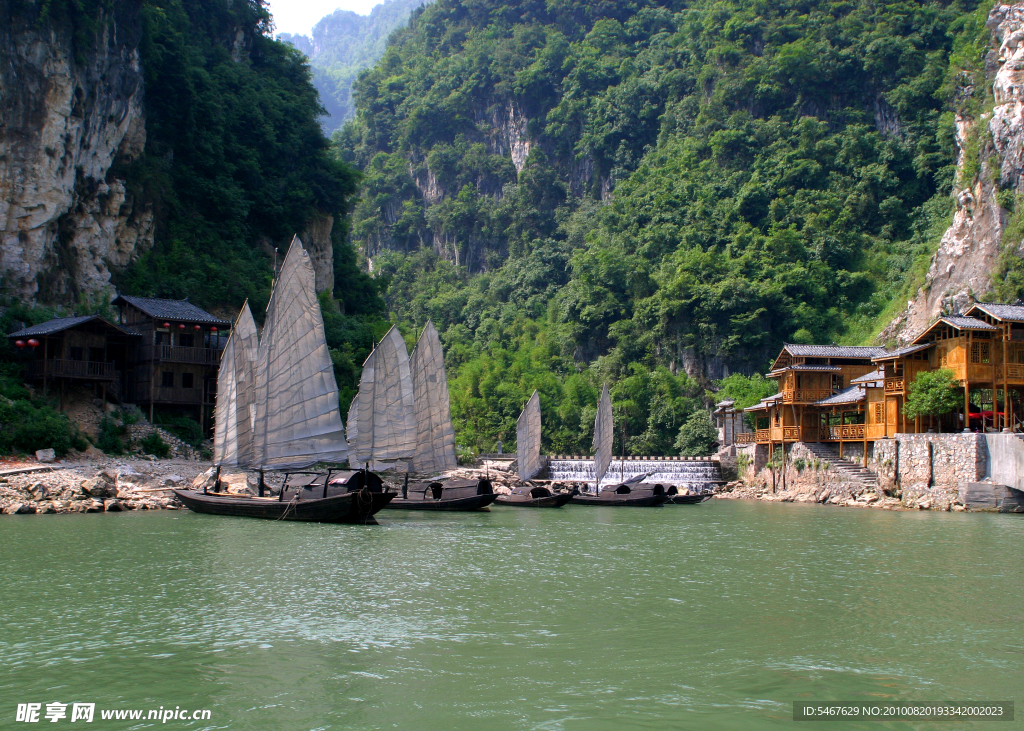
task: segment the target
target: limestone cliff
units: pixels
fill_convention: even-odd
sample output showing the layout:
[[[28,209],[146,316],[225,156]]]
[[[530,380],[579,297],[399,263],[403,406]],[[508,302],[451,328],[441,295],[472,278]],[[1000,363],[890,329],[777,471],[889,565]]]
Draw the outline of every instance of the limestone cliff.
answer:
[[[924,285],[903,311],[881,334],[880,340],[909,341],[918,334],[939,314],[960,311],[971,302],[989,295],[1000,256],[1006,246],[1013,247],[1020,256],[1022,242],[1002,240],[1009,213],[998,203],[999,190],[1024,192],[1024,3],[996,4],[989,15],[987,26],[992,32],[993,46],[986,61],[986,77],[992,80],[994,109],[973,119],[958,114],[956,122],[956,136],[958,147],[958,186],[956,190],[956,208],[951,225],[943,236],[931,263]],[[978,143],[978,167],[971,172],[967,154],[972,136]]]
[[[0,4],[0,275],[3,289],[29,301],[68,302],[109,290],[110,267],[122,266],[152,243],[154,218],[150,207],[135,200],[117,171],[143,152],[145,140],[143,113],[143,84],[138,47],[141,35],[141,1],[121,0],[110,14],[104,13],[84,40],[69,19],[41,23],[8,3]]]

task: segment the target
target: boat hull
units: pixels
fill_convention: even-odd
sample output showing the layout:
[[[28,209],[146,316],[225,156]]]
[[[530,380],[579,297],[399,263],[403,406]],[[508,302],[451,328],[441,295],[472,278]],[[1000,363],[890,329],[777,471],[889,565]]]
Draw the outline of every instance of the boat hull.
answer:
[[[712,498],[712,494],[703,494],[699,495],[675,495],[668,498],[666,502],[669,504],[699,504]]]
[[[515,495],[499,495],[496,497],[495,504],[500,505],[518,507],[559,508],[568,503],[572,497],[572,493],[558,493],[551,495],[537,498]]]
[[[473,511],[485,508],[495,501],[496,494],[490,493],[464,497],[433,499],[405,499],[397,497],[390,501],[385,507],[389,509],[442,511]]]
[[[666,495],[648,494],[639,495],[631,494],[620,495],[614,494],[597,496],[581,494],[575,494],[569,502],[574,505],[583,505],[617,507],[654,507],[661,506],[666,500]]]
[[[353,491],[317,499],[285,501],[241,495],[214,495],[188,490],[174,490],[175,495],[189,509],[198,513],[279,520],[333,523],[375,523],[373,516],[393,499],[395,493],[385,492]]]

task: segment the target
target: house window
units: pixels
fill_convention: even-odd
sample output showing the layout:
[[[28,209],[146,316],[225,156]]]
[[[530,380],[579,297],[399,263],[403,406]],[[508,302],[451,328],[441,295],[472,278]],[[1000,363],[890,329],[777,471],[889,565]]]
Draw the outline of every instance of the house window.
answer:
[[[880,402],[873,404],[874,423],[884,423],[884,404]]]
[[[69,350],[69,356],[71,360],[79,361],[84,360],[83,347],[70,347]]]
[[[105,358],[104,348],[91,347],[89,350],[89,360],[92,362],[104,362]]]
[[[181,387],[184,388],[190,389],[194,387],[194,373],[182,373],[181,382]]]
[[[898,360],[894,365],[894,369],[895,377],[899,378],[904,375],[904,364]]]
[[[154,341],[155,345],[169,344],[170,340],[170,333],[158,331],[155,334],[155,339]]]
[[[193,334],[180,334],[178,338],[178,345],[184,347],[193,347]]]
[[[168,371],[166,370],[161,372],[161,386],[167,388],[174,388],[175,375],[173,371]]]
[[[840,374],[834,374],[832,377],[832,391],[839,391],[843,389],[843,376]]]
[[[971,362],[978,364],[990,364],[990,343],[984,342],[973,342],[971,345]]]

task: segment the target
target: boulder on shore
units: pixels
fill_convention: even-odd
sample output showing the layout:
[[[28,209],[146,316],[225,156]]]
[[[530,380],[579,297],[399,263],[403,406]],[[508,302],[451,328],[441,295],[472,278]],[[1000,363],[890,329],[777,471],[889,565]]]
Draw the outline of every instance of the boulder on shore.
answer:
[[[36,451],[35,454],[36,459],[41,463],[51,463],[56,461],[56,457],[55,450],[51,448]]]

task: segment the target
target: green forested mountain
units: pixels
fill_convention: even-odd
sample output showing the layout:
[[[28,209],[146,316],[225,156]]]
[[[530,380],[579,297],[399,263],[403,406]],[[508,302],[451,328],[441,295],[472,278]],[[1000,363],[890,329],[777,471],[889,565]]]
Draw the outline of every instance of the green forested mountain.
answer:
[[[327,113],[321,120],[322,128],[330,135],[354,114],[355,108],[352,97],[352,86],[359,72],[371,66],[383,55],[387,40],[392,31],[406,24],[412,12],[430,0],[384,0],[364,16],[349,10],[339,9],[321,19],[313,28],[310,36],[282,33],[277,38],[295,46],[308,57],[313,71],[313,82]]]
[[[335,137],[340,157],[364,170],[363,189],[352,221],[352,236],[386,286],[388,308],[409,327],[433,318],[448,348],[457,432],[465,445],[488,449],[500,434],[509,442],[517,412],[535,385],[542,391],[550,450],[578,452],[587,449],[599,383],[609,380],[634,453],[669,451],[681,424],[700,401],[701,386],[732,371],[754,372],[784,341],[857,342],[870,336],[886,313],[920,275],[951,213],[954,167],[953,104],[970,104],[970,81],[981,81],[987,9],[972,2],[683,1],[437,0],[396,35],[379,63],[356,83],[357,118]]]

